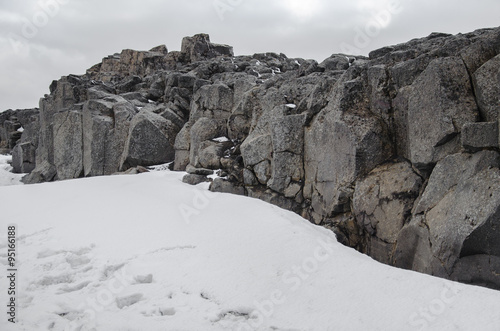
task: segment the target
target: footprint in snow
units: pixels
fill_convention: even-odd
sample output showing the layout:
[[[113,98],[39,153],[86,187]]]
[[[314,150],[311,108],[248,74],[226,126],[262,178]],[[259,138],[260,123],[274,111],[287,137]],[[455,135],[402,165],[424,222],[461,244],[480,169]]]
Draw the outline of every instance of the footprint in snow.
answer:
[[[143,294],[139,293],[138,293],[130,295],[121,297],[117,297],[115,300],[118,308],[121,309],[132,305],[138,302],[143,298]]]
[[[176,314],[176,309],[172,307],[163,307],[147,311],[143,311],[142,314],[147,317],[160,316],[172,316]]]

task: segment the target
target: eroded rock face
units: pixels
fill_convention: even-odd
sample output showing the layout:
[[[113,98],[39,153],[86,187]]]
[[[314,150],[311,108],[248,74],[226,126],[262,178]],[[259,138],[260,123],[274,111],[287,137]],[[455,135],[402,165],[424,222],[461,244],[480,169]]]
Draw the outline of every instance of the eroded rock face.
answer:
[[[368,58],[334,54],[320,63],[313,60],[287,58],[284,54],[262,53],[251,56],[234,56],[231,46],[214,44],[203,34],[184,38],[180,52],[168,52],[164,45],[146,51],[125,50],[105,59],[82,76],[70,75],[52,83],[51,94],[41,99],[39,112],[24,116],[0,115],[0,148],[13,149],[15,170],[32,172],[23,180],[28,183],[89,176],[105,175],[149,165],[174,161],[173,170],[188,171],[185,182],[193,184],[208,180],[206,175],[215,172],[221,177],[212,182],[211,191],[249,195],[295,212],[313,222],[334,230],[340,241],[365,253],[382,262],[439,276],[500,289],[499,275],[499,209],[500,205],[498,103],[500,87],[500,28],[455,35],[434,33],[427,37],[373,51]],[[25,132],[17,131],[21,124]]]
[[[486,254],[494,259],[500,255],[500,248],[498,244],[500,215],[500,195],[498,190],[500,186],[500,154],[495,151],[484,151],[474,154],[456,154],[448,156],[437,164],[430,177],[427,186],[415,205],[411,222],[400,233],[394,257],[395,265],[443,277],[459,279],[472,274],[463,268],[464,264],[480,263]],[[493,274],[483,271],[478,272],[474,279],[480,283],[482,276],[485,282],[493,277],[496,269],[492,267]],[[500,289],[500,282],[490,285]],[[461,258],[467,258],[465,262],[461,262]]]
[[[122,156],[120,168],[125,169],[137,166],[148,166],[166,163],[174,161],[175,155],[174,144],[179,128],[173,123],[159,115],[146,111],[142,111],[135,116],[131,122],[128,136]]]
[[[400,232],[404,225],[409,222],[414,202],[419,193],[422,182],[422,178],[414,172],[408,162],[383,164],[371,171],[366,178],[357,181],[352,203],[354,215],[359,224],[369,236],[368,240],[369,244],[368,250],[375,259],[385,263],[389,263]]]

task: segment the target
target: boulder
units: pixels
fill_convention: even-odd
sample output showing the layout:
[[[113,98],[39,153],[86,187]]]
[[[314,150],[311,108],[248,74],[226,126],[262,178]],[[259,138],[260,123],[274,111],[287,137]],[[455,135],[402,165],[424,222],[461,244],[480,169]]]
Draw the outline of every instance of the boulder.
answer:
[[[210,140],[216,138],[226,135],[226,129],[224,121],[204,117],[195,122],[190,128],[189,134],[190,140],[190,164],[196,167],[207,167],[207,165],[213,161],[215,167],[218,161],[212,159],[217,156],[217,151],[213,150],[212,153],[207,152],[208,155],[204,155],[204,160],[205,166],[200,164],[200,153],[210,145],[213,145]]]
[[[125,169],[139,165],[148,166],[166,163],[173,161],[175,156],[174,144],[175,138],[178,132],[178,127],[174,124],[161,116],[147,111],[141,111],[131,120],[128,136],[121,160],[120,168]]]
[[[465,123],[475,122],[478,116],[478,111],[468,73],[462,60],[455,57],[434,59],[411,86],[408,98],[407,132],[408,138],[408,157],[414,165],[421,169],[426,169],[448,155],[460,151],[460,142],[456,139]]]
[[[352,187],[357,177],[366,174],[389,157],[391,152],[385,133],[381,124],[378,120],[368,115],[358,116],[345,116],[344,120],[338,111],[325,109],[314,119],[310,127],[306,128],[304,142],[304,160],[305,174],[304,197],[310,199],[313,210],[322,217],[329,217],[341,212],[348,211],[352,194]]]
[[[83,135],[84,153],[83,157],[84,173],[85,176],[91,176],[108,175],[120,170],[122,154],[129,134],[129,129],[130,123],[137,111],[131,103],[122,98],[117,96],[102,99],[89,101],[85,104],[83,112]]]
[[[56,170],[58,179],[61,180],[77,178],[83,176],[83,129],[82,112],[69,110],[57,113],[54,116],[54,163]]]
[[[226,120],[230,117],[233,106],[233,92],[229,87],[224,84],[214,84],[212,85],[207,85],[203,86],[197,90],[193,97],[193,103],[192,103],[190,119],[192,120],[196,120],[203,117]]]
[[[245,195],[245,188],[234,183],[228,181],[221,178],[216,178],[212,183],[210,186],[210,191],[214,192],[227,193],[239,195]]]
[[[182,182],[183,182],[190,185],[196,185],[205,182],[209,182],[210,180],[205,175],[195,174],[187,174],[182,178]]]
[[[477,151],[482,149],[493,148],[499,148],[499,137],[498,122],[496,121],[494,122],[488,122],[468,123],[464,125],[462,129],[461,140],[462,146],[468,151]]]
[[[372,171],[363,179],[356,182],[352,203],[353,212],[360,227],[371,236],[369,245],[369,249],[377,254],[371,256],[382,262],[388,263],[391,259],[392,250],[396,242],[400,231],[410,218],[413,204],[419,193],[422,180],[412,169],[410,164],[402,162],[391,164],[383,164]]]
[[[186,59],[191,62],[194,62],[217,57],[218,56],[233,56],[233,49],[231,46],[225,45],[214,44],[210,42],[210,37],[206,34],[198,34],[192,37],[187,37],[183,38],[181,48],[181,53],[184,54]]]
[[[453,274],[455,279],[463,277],[467,278],[467,272],[463,276],[465,262],[459,262],[462,258],[471,256],[467,263],[480,263],[473,256],[486,255],[494,257],[500,256],[500,234],[499,230],[500,198],[500,155],[494,151],[483,151],[475,154],[457,154],[449,156],[438,163],[432,173],[425,190],[415,205],[411,222],[400,232],[394,256],[394,265],[448,278]]]
[[[36,157],[36,147],[30,142],[23,143],[18,143],[12,151],[12,158],[13,160],[12,165],[14,173],[29,173],[34,170],[36,165],[35,161]]]
[[[486,121],[496,121],[499,119],[500,105],[500,55],[498,55],[493,58],[480,67],[480,68],[472,75],[475,93],[482,118]]]
[[[189,164],[190,158],[190,134],[191,126],[189,122],[185,124],[177,135],[174,143],[175,155],[174,166],[173,171],[182,171],[186,170],[186,166]]]

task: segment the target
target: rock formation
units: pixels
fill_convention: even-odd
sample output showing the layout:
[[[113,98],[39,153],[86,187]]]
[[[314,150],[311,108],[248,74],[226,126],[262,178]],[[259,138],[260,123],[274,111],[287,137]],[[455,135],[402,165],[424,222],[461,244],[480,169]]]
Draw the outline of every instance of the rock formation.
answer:
[[[206,176],[216,171],[221,176],[210,185],[213,191],[248,195],[296,212],[315,223],[333,229],[340,241],[385,263],[459,281],[500,289],[500,164],[498,127],[500,104],[500,27],[456,35],[434,33],[427,37],[373,51],[366,57],[336,54],[321,62],[287,58],[284,54],[268,53],[234,57],[231,46],[212,44],[207,34],[184,38],[180,52],[168,52],[164,45],[145,52],[126,50],[108,57],[81,76],[70,75],[52,83],[49,94],[40,100],[39,110],[0,113],[0,142],[4,148],[13,149],[15,170],[29,173],[23,180],[30,183],[109,174],[135,167],[171,162],[174,170],[187,171],[185,182],[195,184],[209,180]]]

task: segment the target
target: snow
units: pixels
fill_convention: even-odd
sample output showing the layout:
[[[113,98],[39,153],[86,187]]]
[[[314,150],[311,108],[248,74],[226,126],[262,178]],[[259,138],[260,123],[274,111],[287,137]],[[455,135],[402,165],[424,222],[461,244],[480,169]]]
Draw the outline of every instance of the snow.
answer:
[[[219,137],[212,139],[214,141],[222,143],[222,142],[226,142],[230,141],[229,138],[228,138],[224,136],[220,137]]]
[[[24,133],[24,129],[25,128],[21,127],[17,129],[17,131],[22,133],[23,131]]]
[[[286,107],[293,109],[297,107],[296,106],[295,104],[286,104]]]
[[[12,171],[12,167],[10,164],[12,157],[11,155],[4,155],[0,154],[0,186],[4,186],[17,185],[24,184],[20,181],[24,174],[14,174],[10,171]]]
[[[497,330],[500,323],[500,292],[456,283],[409,271],[389,267],[338,243],[331,231],[311,224],[297,215],[255,199],[239,196],[208,192],[206,183],[192,187],[180,181],[184,174],[165,170],[141,174],[89,178],[34,185],[0,186],[1,218],[0,263],[7,269],[6,227],[12,223],[17,224],[17,304],[18,322],[14,328],[3,316],[0,322],[0,330],[183,330],[187,331],[234,330],[319,331],[356,330]],[[5,277],[1,277],[1,301],[8,302]]]

